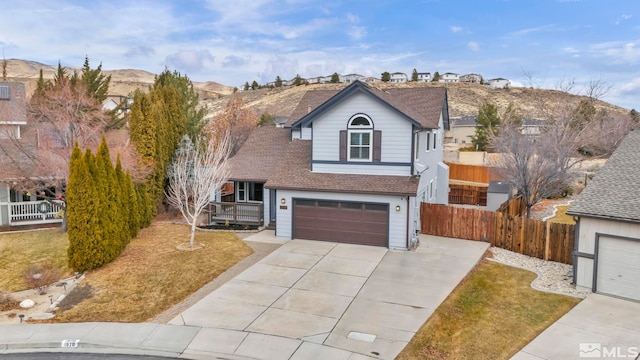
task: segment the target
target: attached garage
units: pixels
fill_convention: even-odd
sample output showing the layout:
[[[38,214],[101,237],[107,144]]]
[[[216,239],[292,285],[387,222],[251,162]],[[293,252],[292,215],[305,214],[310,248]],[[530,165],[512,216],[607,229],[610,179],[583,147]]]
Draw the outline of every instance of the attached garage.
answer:
[[[378,246],[389,247],[389,204],[313,199],[293,199],[293,238]]]
[[[640,239],[606,236],[602,235],[598,237],[596,264],[596,292],[634,300],[640,301]]]

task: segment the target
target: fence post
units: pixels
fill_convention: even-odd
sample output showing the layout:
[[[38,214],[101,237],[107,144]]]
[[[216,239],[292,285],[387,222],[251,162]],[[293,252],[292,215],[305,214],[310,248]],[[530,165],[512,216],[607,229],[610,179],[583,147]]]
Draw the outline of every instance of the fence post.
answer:
[[[545,243],[544,260],[548,260],[549,259],[550,245],[550,222],[548,221],[545,222],[546,228]]]
[[[521,221],[521,228],[519,234],[519,238],[520,242],[519,247],[519,253],[522,254],[523,254],[524,248],[524,237],[525,223],[525,219],[524,217],[520,217]]]

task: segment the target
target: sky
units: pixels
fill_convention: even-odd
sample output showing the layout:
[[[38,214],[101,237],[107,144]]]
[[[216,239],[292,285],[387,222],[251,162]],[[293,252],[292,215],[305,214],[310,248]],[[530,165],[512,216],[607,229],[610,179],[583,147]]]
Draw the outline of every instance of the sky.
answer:
[[[430,72],[479,73],[486,79],[500,77],[509,79],[517,86],[567,89],[570,83],[572,92],[584,94],[590,83],[598,82],[611,88],[602,99],[629,109],[640,109],[640,0],[426,0],[207,0],[197,1],[175,0],[32,0],[28,1],[0,0],[0,44],[5,58],[37,61],[48,65],[81,66],[87,55],[93,68],[102,63],[103,70],[139,69],[158,74],[166,68],[179,71],[195,81],[212,81],[240,88],[246,81],[264,84],[277,78],[310,77],[351,73],[379,77],[382,72]]]

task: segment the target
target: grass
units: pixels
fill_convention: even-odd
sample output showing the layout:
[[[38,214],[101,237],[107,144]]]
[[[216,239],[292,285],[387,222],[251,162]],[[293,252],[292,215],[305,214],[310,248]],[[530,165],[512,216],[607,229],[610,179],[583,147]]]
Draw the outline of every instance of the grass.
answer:
[[[195,242],[206,244],[203,249],[195,251],[178,251],[175,246],[188,241],[189,228],[187,226],[164,223],[154,223],[148,228],[142,230],[117,259],[101,268],[88,273],[82,284],[85,289],[91,289],[90,294],[83,300],[68,310],[57,313],[54,322],[74,322],[95,321],[118,322],[141,322],[150,320],[188,296],[248,255],[252,253],[252,249],[231,232],[197,232]]]
[[[559,206],[555,207],[557,208],[556,215],[552,218],[551,218],[547,221],[558,223],[571,224],[575,224],[573,217],[566,214],[567,208],[568,210],[569,205],[565,205],[563,206]]]
[[[454,290],[416,334],[397,359],[508,359],[579,302],[577,298],[537,291],[529,286],[536,277],[535,273],[489,261],[483,260],[469,276]]]
[[[21,232],[13,232],[0,234],[0,289],[9,292],[13,292],[30,289],[30,286],[24,281],[23,273],[35,264],[43,264],[47,263],[58,269],[65,275],[71,275],[72,271],[67,266],[67,255],[68,239],[67,234],[63,233],[58,229],[52,229],[50,230],[44,230]]]

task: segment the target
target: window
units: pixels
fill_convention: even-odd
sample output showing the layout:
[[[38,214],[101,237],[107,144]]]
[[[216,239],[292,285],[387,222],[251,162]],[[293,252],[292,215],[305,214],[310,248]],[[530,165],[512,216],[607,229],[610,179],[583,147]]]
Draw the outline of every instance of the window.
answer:
[[[426,151],[429,151],[430,149],[430,139],[431,137],[430,132],[427,132],[426,135]]]
[[[414,154],[416,161],[419,157],[420,150],[419,152],[420,146],[420,133],[416,133],[414,143],[415,141]]]
[[[3,100],[9,100],[10,98],[10,93],[9,86],[0,86],[0,99]]]
[[[433,180],[431,180],[430,183],[429,189],[430,187],[429,199],[433,199],[434,193],[434,189]]]
[[[240,182],[238,183],[237,192],[237,202],[246,202],[246,184],[248,184],[244,182]]]
[[[238,183],[236,194],[236,202],[263,202],[263,183],[239,182]]]
[[[348,161],[372,161],[372,137],[373,133],[372,129],[373,127],[371,121],[366,117],[362,115],[357,115],[349,121],[348,129]]]
[[[437,134],[435,131],[433,134],[433,147],[434,151],[436,149],[437,139]]]

